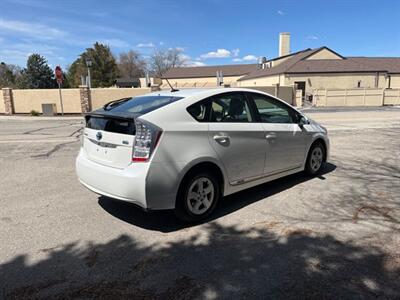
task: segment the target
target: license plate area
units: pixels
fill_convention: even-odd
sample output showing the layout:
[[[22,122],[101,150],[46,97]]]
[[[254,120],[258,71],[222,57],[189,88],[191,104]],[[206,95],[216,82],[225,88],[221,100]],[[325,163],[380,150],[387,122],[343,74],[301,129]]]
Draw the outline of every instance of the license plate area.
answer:
[[[134,137],[126,135],[118,134],[114,133],[102,132],[102,137],[100,141],[96,137],[99,131],[92,130],[86,128],[85,130],[83,147],[87,154],[89,159],[104,165],[117,168],[123,168],[129,165],[132,161],[133,141]]]

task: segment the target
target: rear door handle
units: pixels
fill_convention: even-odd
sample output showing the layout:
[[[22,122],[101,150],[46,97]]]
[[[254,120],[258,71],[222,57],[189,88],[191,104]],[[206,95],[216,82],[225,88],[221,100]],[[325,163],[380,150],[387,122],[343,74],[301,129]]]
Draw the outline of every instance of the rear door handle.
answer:
[[[275,139],[277,137],[276,133],[272,133],[274,132],[270,133],[269,133],[265,135],[266,139],[269,140]]]

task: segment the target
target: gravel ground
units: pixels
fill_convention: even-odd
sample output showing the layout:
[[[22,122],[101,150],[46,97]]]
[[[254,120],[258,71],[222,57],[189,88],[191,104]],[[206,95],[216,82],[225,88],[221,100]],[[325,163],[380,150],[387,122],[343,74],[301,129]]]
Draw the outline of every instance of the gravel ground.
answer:
[[[99,196],[87,190],[78,183],[74,169],[74,160],[79,148],[81,121],[77,119],[20,119],[0,118],[0,298],[11,299],[32,298],[175,299],[306,298],[317,299],[346,298],[351,299],[400,298],[400,109],[384,109],[380,110],[341,112],[310,112],[309,116],[328,126],[331,142],[331,159],[322,176],[313,179],[298,174],[253,188],[224,198],[211,219],[197,226],[187,227],[177,221],[171,212],[158,212],[146,213],[130,205]]]

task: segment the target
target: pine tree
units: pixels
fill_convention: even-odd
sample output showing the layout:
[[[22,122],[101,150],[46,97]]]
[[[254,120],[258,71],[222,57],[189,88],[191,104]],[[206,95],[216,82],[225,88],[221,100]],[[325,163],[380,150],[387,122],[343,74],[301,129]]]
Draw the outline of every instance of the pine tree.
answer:
[[[27,63],[27,67],[23,70],[22,74],[21,87],[24,88],[38,89],[45,88],[55,88],[56,86],[53,72],[47,63],[47,60],[42,56],[38,54],[33,54],[28,57]]]
[[[67,77],[71,87],[77,87],[81,82],[81,76],[87,77],[87,69],[86,62],[89,58],[92,62],[92,65],[90,69],[91,73],[91,83],[92,87],[109,87],[115,84],[116,79],[118,76],[118,67],[115,59],[111,52],[109,46],[96,42],[92,48],[88,48],[78,59],[74,61],[68,69]]]

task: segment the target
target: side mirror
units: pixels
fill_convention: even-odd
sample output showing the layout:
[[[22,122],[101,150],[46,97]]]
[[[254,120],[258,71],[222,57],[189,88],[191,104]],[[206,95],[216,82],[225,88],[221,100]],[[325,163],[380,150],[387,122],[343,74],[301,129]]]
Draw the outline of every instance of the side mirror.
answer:
[[[298,122],[299,126],[302,127],[305,125],[310,124],[309,120],[305,117],[306,116],[301,115]]]

